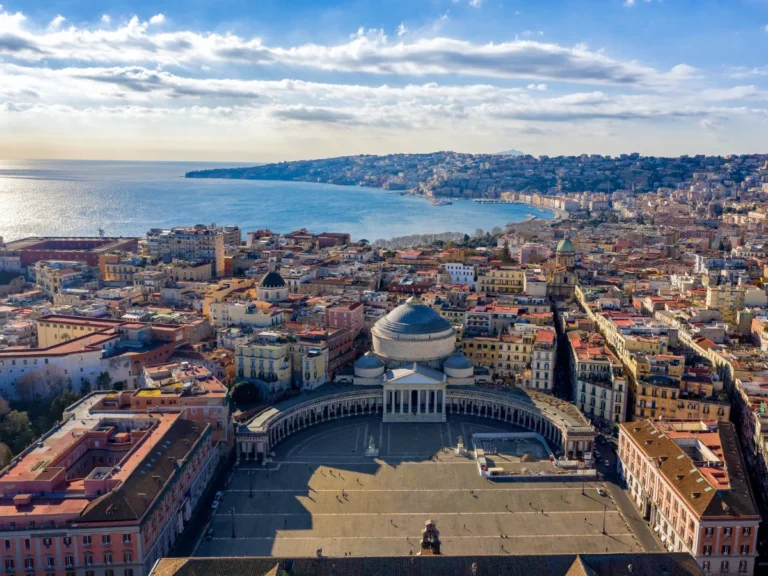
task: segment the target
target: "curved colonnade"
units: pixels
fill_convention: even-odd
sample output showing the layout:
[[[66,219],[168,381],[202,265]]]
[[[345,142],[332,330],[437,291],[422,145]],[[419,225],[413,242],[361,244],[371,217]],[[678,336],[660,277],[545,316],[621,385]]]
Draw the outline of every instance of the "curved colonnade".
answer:
[[[363,415],[383,414],[384,402],[381,388],[335,394],[306,401],[281,410],[277,407],[272,407],[257,415],[247,425],[241,425],[236,433],[237,457],[256,459],[273,450],[276,445],[291,434],[322,422]],[[555,409],[542,409],[531,403],[527,403],[510,396],[478,390],[454,390],[447,388],[446,393],[445,414],[461,414],[490,418],[526,428],[542,435],[568,459],[578,459],[587,453],[592,454],[595,435],[594,429],[590,426],[579,426],[569,425],[566,419]]]

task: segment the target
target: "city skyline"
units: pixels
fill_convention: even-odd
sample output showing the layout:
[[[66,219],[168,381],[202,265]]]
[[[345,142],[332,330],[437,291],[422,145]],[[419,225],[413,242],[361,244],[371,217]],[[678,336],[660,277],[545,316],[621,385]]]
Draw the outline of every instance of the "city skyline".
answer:
[[[194,0],[182,8],[173,2],[111,2],[107,5],[60,0],[39,5],[17,1],[3,2],[0,14],[0,157],[187,160],[263,162],[364,153],[423,152],[450,149],[462,152],[495,152],[512,148],[533,154],[628,153],[667,155],[759,152],[768,117],[768,66],[762,56],[768,47],[768,4],[758,0],[724,3],[638,1],[550,2],[540,6],[490,0],[437,0],[422,3],[390,2],[385,9],[362,2],[263,3],[256,11],[239,1],[216,5]]]

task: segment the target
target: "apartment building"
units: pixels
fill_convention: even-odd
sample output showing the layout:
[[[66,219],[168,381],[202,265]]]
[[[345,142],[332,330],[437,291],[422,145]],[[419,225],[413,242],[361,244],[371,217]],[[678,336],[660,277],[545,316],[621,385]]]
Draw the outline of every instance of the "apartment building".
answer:
[[[567,334],[570,346],[570,352],[573,398],[574,404],[586,415],[598,423],[620,423],[626,421],[628,390],[628,383],[621,363],[609,349],[600,335],[573,330]]]
[[[177,260],[183,260],[193,262],[201,260],[211,263],[214,267],[214,274],[219,275],[224,275],[225,237],[224,229],[199,225],[192,227],[181,227],[169,229],[153,229],[148,232],[146,240],[150,256],[157,258],[167,263]]]
[[[47,297],[51,298],[69,288],[82,285],[95,277],[92,268],[86,264],[74,261],[57,261],[41,260],[34,265],[34,273],[36,285]],[[90,287],[97,287],[98,283],[93,283]]]
[[[219,455],[213,447],[211,426],[183,418],[179,412],[153,412],[109,409],[98,405],[105,395],[97,393],[84,398],[66,411],[64,420],[17,457],[0,474],[0,504],[4,512],[0,524],[0,561],[9,575],[22,573],[31,576],[142,576],[148,574],[156,561],[167,555],[191,517],[213,474]]]
[[[554,385],[554,379],[556,355],[557,343],[557,335],[554,329],[541,329],[536,332],[536,336],[533,347],[533,356],[531,362],[531,374],[532,388],[548,392],[552,392]]]
[[[350,329],[355,338],[364,329],[364,307],[362,302],[341,302],[326,309],[325,314],[325,320],[327,328],[339,329],[343,328]]]
[[[730,422],[707,420],[698,421],[680,420],[646,420],[620,425],[618,457],[620,472],[627,484],[631,498],[667,550],[690,553],[707,574],[754,574],[757,554],[757,531],[761,519],[747,475],[735,428]]]
[[[525,273],[525,269],[517,266],[495,266],[478,272],[477,279],[477,291],[493,295],[502,294],[522,294],[524,289]]]
[[[265,331],[246,342],[235,346],[235,366],[238,379],[259,381],[267,393],[274,393],[288,389],[294,384],[305,390],[311,390],[328,381],[329,351],[327,346],[317,345],[313,346],[291,335]]]
[[[240,326],[247,326],[257,328],[268,328],[277,326],[285,321],[285,311],[267,304],[254,301],[245,302],[241,301],[224,301],[222,302],[211,302],[209,309],[210,319],[214,328],[221,328],[235,325]]]
[[[448,262],[443,265],[445,272],[450,276],[451,284],[455,284],[466,285],[473,289],[478,285],[475,278],[476,272],[474,265],[457,262]]]
[[[727,284],[725,285],[713,285],[707,286],[706,295],[706,308],[719,310],[721,313],[722,320],[728,323],[736,324],[737,313],[744,309],[746,291],[744,287]]]

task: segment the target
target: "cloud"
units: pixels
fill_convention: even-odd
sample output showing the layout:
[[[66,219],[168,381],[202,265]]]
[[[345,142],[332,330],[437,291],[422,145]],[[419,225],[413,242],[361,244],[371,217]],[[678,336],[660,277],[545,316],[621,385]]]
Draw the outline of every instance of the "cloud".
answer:
[[[108,24],[111,22],[111,19],[109,15],[105,14],[103,14],[100,21],[103,23]]]
[[[317,123],[344,123],[342,124],[356,123],[356,118],[353,114],[328,108],[297,106],[279,109],[272,111],[273,116],[281,119]]]
[[[528,90],[547,91],[548,88],[546,84],[529,84],[527,87]]]
[[[160,13],[151,17],[149,21],[150,24],[157,25],[164,23],[166,18],[164,14]]]
[[[232,34],[200,33],[191,31],[155,32],[148,28],[161,14],[143,23],[136,17],[114,29],[89,29],[72,26],[65,30],[40,32],[27,28],[21,14],[0,13],[0,29],[6,34],[0,37],[0,53],[12,52],[15,58],[36,61],[43,59],[72,63],[90,63],[169,66],[208,65],[219,62],[247,64],[256,66],[381,75],[421,76],[438,75],[508,78],[601,84],[665,85],[678,79],[677,66],[668,72],[661,72],[634,61],[623,61],[580,45],[569,47],[553,43],[525,40],[481,44],[445,37],[419,38],[409,42],[391,42],[381,30],[360,30],[346,42],[332,45],[308,44],[286,47],[268,45],[258,38],[245,38]],[[12,24],[3,25],[3,17]]]
[[[396,32],[398,37],[400,37],[404,35],[408,32],[408,30],[406,26],[403,22],[401,22],[398,27]]]
[[[478,8],[483,4],[484,0],[469,0],[469,4],[471,7]]]
[[[67,19],[60,15],[57,15],[50,23],[48,27],[50,31],[51,30],[55,30],[59,28],[66,20]]]

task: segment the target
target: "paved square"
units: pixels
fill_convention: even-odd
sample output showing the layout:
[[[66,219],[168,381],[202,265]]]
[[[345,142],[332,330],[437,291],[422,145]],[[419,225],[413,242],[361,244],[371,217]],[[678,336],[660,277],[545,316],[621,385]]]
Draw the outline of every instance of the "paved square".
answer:
[[[383,424],[377,417],[351,418],[306,429],[278,445],[275,461],[267,470],[247,462],[234,472],[212,523],[213,538],[201,541],[196,556],[312,556],[320,548],[325,556],[362,555],[405,555],[418,552],[423,524],[431,518],[440,530],[443,554],[517,554],[635,552],[643,550],[610,497],[597,495],[598,482],[588,482],[583,496],[581,482],[555,482],[490,481],[481,477],[473,460],[442,448],[455,446],[459,434],[468,440],[476,432],[504,432],[520,430],[498,421],[454,417],[444,424]],[[371,434],[380,450],[380,458],[367,458],[363,455]],[[605,517],[606,535],[601,534]]]

